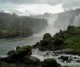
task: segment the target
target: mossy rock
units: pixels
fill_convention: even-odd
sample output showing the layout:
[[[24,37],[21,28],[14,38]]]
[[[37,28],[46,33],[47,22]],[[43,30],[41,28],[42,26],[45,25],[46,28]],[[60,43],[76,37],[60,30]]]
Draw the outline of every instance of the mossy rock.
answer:
[[[16,64],[9,64],[9,67],[17,67]]]
[[[49,45],[49,41],[45,40],[41,40],[40,43],[41,48],[42,47],[47,46]]]
[[[31,56],[32,52],[32,48],[29,46],[23,46],[18,48],[17,47],[16,51],[9,51],[8,53],[9,57],[11,57],[13,59],[24,60],[22,59],[26,56]]]
[[[11,56],[17,51],[14,50],[12,50],[8,52],[7,55]]]
[[[5,62],[0,62],[0,67],[9,67],[9,65]]]
[[[43,62],[43,63],[41,67],[60,67],[60,66],[55,59],[49,58],[51,59],[45,59]]]
[[[47,33],[43,35],[43,40],[48,40],[48,42],[51,38],[51,37],[50,33]]]
[[[40,61],[38,58],[34,57],[30,56],[32,57],[29,57],[25,56],[23,60],[25,63],[31,63],[29,64],[33,63],[31,64],[37,63],[37,65]]]
[[[62,38],[58,38],[54,40],[54,45],[58,46],[64,44],[64,40]]]

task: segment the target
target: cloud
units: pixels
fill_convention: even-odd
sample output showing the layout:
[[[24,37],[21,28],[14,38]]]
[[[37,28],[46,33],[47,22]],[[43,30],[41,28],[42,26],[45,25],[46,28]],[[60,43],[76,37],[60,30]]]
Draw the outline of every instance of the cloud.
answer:
[[[30,12],[32,14],[43,14],[47,12],[48,13],[53,13],[51,14],[57,13],[64,12],[64,9],[63,9],[61,4],[55,5],[56,6],[45,4],[32,4],[28,5],[22,5],[18,8],[16,8],[17,11],[24,12],[25,14],[26,10]],[[26,6],[26,7],[25,8],[25,6]]]
[[[26,5],[23,7],[24,8],[28,6],[30,11],[30,9],[33,10],[34,13],[36,13],[36,10],[38,13],[39,11],[42,12],[42,11],[45,12],[46,11],[47,12],[48,10],[52,10],[53,11],[52,9],[54,8],[47,9],[48,7],[46,7],[46,9],[44,8],[45,10],[43,10],[43,7],[40,7],[41,6],[41,4],[48,4],[49,6],[54,7],[55,5],[57,5],[57,4],[62,4],[62,6],[61,7],[63,7],[64,9],[75,9],[75,8],[80,8],[80,0],[0,0],[0,10],[10,11],[14,9],[14,10],[18,8],[22,8],[20,7],[21,5]],[[33,8],[36,8],[36,9],[32,9],[32,7],[30,7],[29,5],[32,5],[32,6],[36,4],[38,4],[38,6],[37,7],[33,7]],[[14,12],[19,13],[18,11],[14,11]],[[25,13],[25,12],[22,12]],[[40,5],[40,6],[39,6]],[[43,5],[42,5],[43,6]],[[56,8],[55,8],[56,9]],[[58,8],[59,9],[59,8]],[[27,9],[26,9],[27,10]],[[41,11],[40,10],[41,10]],[[59,11],[59,10],[58,10]],[[32,11],[31,12],[32,12]]]
[[[63,7],[66,9],[71,9],[80,8],[80,0],[62,0]]]
[[[4,3],[2,4],[7,3],[11,3],[20,5],[21,4],[46,4],[55,5],[61,3],[63,5],[64,9],[74,9],[72,8],[80,7],[80,0],[0,0],[0,3]]]
[[[0,3],[5,3],[9,2],[19,4],[36,4],[34,3],[41,4],[53,4],[54,5],[60,3],[60,0],[0,0]]]
[[[26,16],[31,15],[37,15],[47,13],[53,13],[51,14],[57,13],[64,12],[64,9],[63,9],[61,4],[55,5],[55,6],[47,4],[29,4],[27,5],[21,5],[18,7],[12,10],[5,10],[4,12],[8,13],[12,13],[10,14],[14,13],[21,16],[24,15],[28,15]],[[26,7],[25,8],[25,6],[26,6]]]

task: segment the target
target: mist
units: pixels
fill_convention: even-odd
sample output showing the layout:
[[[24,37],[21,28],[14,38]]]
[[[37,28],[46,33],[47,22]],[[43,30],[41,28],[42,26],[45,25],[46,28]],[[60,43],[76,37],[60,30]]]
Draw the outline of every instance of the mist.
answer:
[[[74,9],[76,10],[71,10],[59,13],[55,14],[47,14],[47,13],[43,15],[39,16],[41,15],[37,16],[39,18],[43,18],[47,19],[47,24],[48,24],[42,31],[37,34],[32,35],[34,36],[38,36],[41,37],[42,36],[46,33],[50,33],[53,37],[53,35],[61,30],[65,30],[69,27],[67,26],[80,26],[80,9]]]
[[[47,26],[40,32],[38,34],[34,34],[33,36],[37,36],[42,37],[45,33],[49,33],[53,36],[55,33],[59,31],[59,29],[55,27],[55,22],[57,19],[57,14],[55,15],[53,15],[46,17],[47,22]]]

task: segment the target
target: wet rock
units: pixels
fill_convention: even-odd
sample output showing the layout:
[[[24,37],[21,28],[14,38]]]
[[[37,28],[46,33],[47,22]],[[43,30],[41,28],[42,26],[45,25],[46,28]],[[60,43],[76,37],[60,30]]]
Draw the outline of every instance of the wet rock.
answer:
[[[39,50],[42,51],[46,51],[46,48],[42,47],[40,47]]]
[[[4,61],[8,63],[12,62],[10,63],[19,62],[23,62],[23,59],[25,56],[30,57],[32,53],[32,48],[29,46],[21,46],[23,47],[19,47],[18,50],[17,48],[15,52],[14,50],[8,52],[9,57],[8,55],[8,57],[0,58],[1,61]]]
[[[28,57],[26,56],[23,60],[24,63],[28,65],[28,64],[31,65],[35,65],[32,67],[38,66],[39,67],[40,63],[40,60],[38,58],[34,57],[30,56],[32,57]],[[30,65],[30,67],[31,67],[31,66]]]
[[[0,67],[9,67],[9,65],[5,62],[0,62]]]
[[[78,59],[80,58],[74,57],[74,59]]]
[[[67,54],[78,55],[80,56],[80,51],[72,50],[70,51],[66,51],[65,53]]]
[[[45,40],[41,40],[40,42],[40,46],[43,47],[45,47],[49,45],[49,41]]]
[[[60,64],[57,63],[55,59],[49,58],[51,59],[45,59],[42,63],[41,67],[60,67]]]
[[[12,56],[9,57],[16,59],[21,59],[25,56],[31,56],[32,52],[32,48],[29,46],[23,46],[21,47],[20,47],[16,50]]]
[[[50,33],[47,33],[43,35],[43,40],[48,40],[48,42],[51,38],[51,37]]]
[[[21,47],[19,46],[17,46],[16,49],[17,50]]]
[[[60,59],[62,60],[62,62],[70,63],[72,60],[72,58],[67,56],[62,56],[57,59]]]
[[[34,57],[31,56],[32,52],[32,48],[29,46],[24,46],[17,48],[14,52],[14,50],[8,52],[8,54],[9,56],[1,58],[0,59],[0,67],[39,67],[41,64],[40,60],[38,58]]]
[[[80,63],[80,60],[75,61],[78,63]]]
[[[11,56],[12,55],[15,53],[15,50],[12,50],[8,52],[7,55]]]
[[[40,44],[38,41],[34,46],[33,44],[33,48],[38,48]]]
[[[34,57],[30,57],[30,61],[31,60],[34,62],[40,62],[40,60],[38,58]]]

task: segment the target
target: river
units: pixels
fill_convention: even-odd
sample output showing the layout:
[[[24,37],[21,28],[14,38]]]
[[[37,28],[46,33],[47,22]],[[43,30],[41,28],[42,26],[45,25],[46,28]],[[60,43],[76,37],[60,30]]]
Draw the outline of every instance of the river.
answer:
[[[16,50],[14,49],[18,46],[22,46],[31,45],[31,46],[35,44],[35,43],[40,41],[42,38],[43,37],[32,36],[34,37],[24,38],[19,38],[5,39],[0,39],[0,56],[1,56],[5,57],[6,56],[8,51],[12,50]],[[42,52],[37,49],[33,49],[32,52],[32,56],[36,57],[40,59],[42,61],[47,58],[53,58],[57,60],[57,62],[61,64],[62,65],[67,65],[71,67],[79,67],[80,65],[80,63],[77,63],[76,60],[80,59],[80,56],[76,55],[69,55],[63,54],[53,55],[55,54],[51,51],[48,56],[47,54],[46,56],[46,53],[49,51],[46,51]],[[71,63],[61,62],[61,60],[57,59],[61,56],[71,56],[72,58],[76,57],[79,59],[73,59],[73,61],[69,62]]]
[[[28,45],[32,46],[33,45],[37,42],[41,40],[40,39],[43,37],[39,37],[33,36],[34,37],[24,38],[18,38],[6,39],[0,39],[0,56],[6,56],[7,52],[11,50],[13,50],[18,46],[24,46]]]
[[[17,46],[23,46],[30,45],[31,46],[38,42],[42,39],[42,36],[43,34],[48,32],[52,34],[53,36],[56,32],[60,31],[52,26],[55,24],[51,22],[55,21],[56,20],[50,19],[48,21],[48,27],[47,27],[44,29],[43,30],[41,33],[33,35],[32,37],[26,38],[19,38],[5,39],[0,39],[0,57],[5,57],[6,56],[8,51],[13,50],[15,50]],[[53,58],[57,60],[57,62],[61,64],[62,65],[67,65],[71,67],[80,67],[80,63],[76,62],[76,60],[80,60],[80,56],[76,55],[70,55],[62,54],[54,55],[54,53],[52,52],[48,53],[50,54],[48,55],[45,54],[49,51],[42,52],[37,49],[33,49],[32,52],[32,56],[36,57],[40,59],[42,61],[47,58]],[[69,62],[71,63],[61,62],[61,60],[57,59],[61,56],[69,56],[73,58],[73,61]],[[78,58],[79,59],[74,59],[74,57]]]

